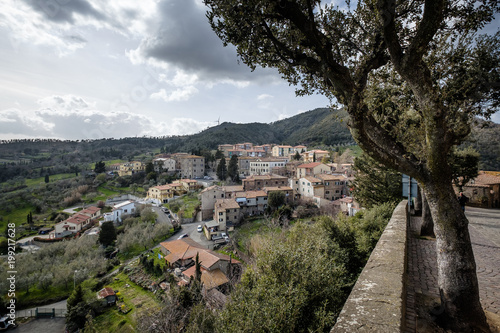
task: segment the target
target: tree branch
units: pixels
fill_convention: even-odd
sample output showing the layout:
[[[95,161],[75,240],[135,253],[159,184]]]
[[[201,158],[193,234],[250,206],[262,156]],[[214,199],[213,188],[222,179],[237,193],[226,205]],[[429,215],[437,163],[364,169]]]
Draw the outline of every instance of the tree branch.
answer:
[[[377,5],[379,20],[380,25],[381,23],[384,39],[391,57],[391,61],[392,61],[396,69],[400,69],[402,65],[403,51],[399,42],[396,28],[395,17],[395,0],[378,0]]]
[[[408,49],[406,58],[404,62],[405,67],[410,66],[417,62],[420,62],[424,54],[428,50],[428,46],[442,23],[444,15],[444,0],[426,0],[424,6],[424,14],[418,26],[416,34],[411,43]]]

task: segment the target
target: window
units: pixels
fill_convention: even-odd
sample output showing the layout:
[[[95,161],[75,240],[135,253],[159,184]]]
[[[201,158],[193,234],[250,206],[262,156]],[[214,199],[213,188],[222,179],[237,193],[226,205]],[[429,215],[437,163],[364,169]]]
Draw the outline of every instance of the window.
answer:
[[[223,214],[223,212],[219,212],[219,216],[222,216]]]
[[[325,191],[326,195],[327,194],[331,193],[329,191]]]

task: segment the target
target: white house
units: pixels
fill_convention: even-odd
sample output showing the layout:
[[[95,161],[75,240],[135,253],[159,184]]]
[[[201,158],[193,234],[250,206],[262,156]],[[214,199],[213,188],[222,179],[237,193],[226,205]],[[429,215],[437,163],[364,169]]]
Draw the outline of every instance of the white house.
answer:
[[[129,200],[114,205],[112,209],[112,212],[104,214],[104,222],[122,222],[122,216],[125,215],[130,215],[136,213],[137,209],[136,206],[136,202]]]
[[[161,172],[159,171],[167,172],[171,172],[171,173],[176,171],[176,162],[174,159],[170,158],[157,158],[153,160],[153,163],[155,172]]]
[[[58,238],[77,233],[87,226],[92,221],[90,216],[79,213],[77,213],[65,220],[60,222],[55,225],[55,229],[50,235],[51,238]]]
[[[279,167],[283,168],[287,165],[288,159],[258,159],[260,160],[250,162],[250,175],[260,175],[271,174],[273,169],[273,168],[277,168]]]
[[[90,206],[73,215],[67,219],[56,224],[54,228],[54,231],[50,233],[50,238],[58,238],[77,233],[91,224],[92,219],[99,217],[101,214],[101,209],[94,206]]]

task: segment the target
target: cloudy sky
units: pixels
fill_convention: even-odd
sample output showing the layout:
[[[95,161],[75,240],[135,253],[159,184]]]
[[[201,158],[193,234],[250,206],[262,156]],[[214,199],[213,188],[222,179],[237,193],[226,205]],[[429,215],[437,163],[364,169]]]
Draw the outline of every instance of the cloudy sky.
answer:
[[[0,7],[0,119],[0,139],[43,137],[66,139],[86,139],[140,136],[157,136],[195,133],[217,124],[217,120],[243,123],[254,122],[271,122],[319,107],[326,107],[330,102],[322,96],[295,97],[294,90],[273,70],[258,69],[252,73],[245,65],[239,64],[234,47],[224,47],[208,25],[202,0],[62,0],[2,0]]]
[[[221,122],[270,122],[330,104],[323,96],[295,97],[294,89],[281,79],[276,71],[259,69],[252,72],[244,65],[239,63],[233,46],[224,48],[209,26],[201,0],[141,0],[139,6],[136,0],[3,0],[0,9],[0,139],[43,137],[74,139],[170,135],[195,133]]]

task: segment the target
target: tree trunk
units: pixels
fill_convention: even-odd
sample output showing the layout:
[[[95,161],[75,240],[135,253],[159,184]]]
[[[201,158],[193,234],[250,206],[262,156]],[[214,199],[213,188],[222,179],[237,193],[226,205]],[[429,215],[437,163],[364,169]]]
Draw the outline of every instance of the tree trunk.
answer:
[[[418,216],[422,213],[423,199],[423,192],[421,188],[420,184],[419,184],[417,192],[417,196],[415,197],[414,206],[414,211],[416,216]]]
[[[447,328],[457,332],[489,332],[486,318],[479,299],[479,292],[475,261],[468,229],[468,221],[460,207],[451,184],[443,182],[432,181],[423,185],[434,223],[434,230],[436,237],[436,246],[438,270],[438,284],[440,293],[442,314],[438,317]]]
[[[421,225],[420,234],[422,236],[426,236],[435,237],[434,230],[434,224],[433,222],[431,213],[427,199],[423,189],[420,189],[422,201],[422,221]]]

